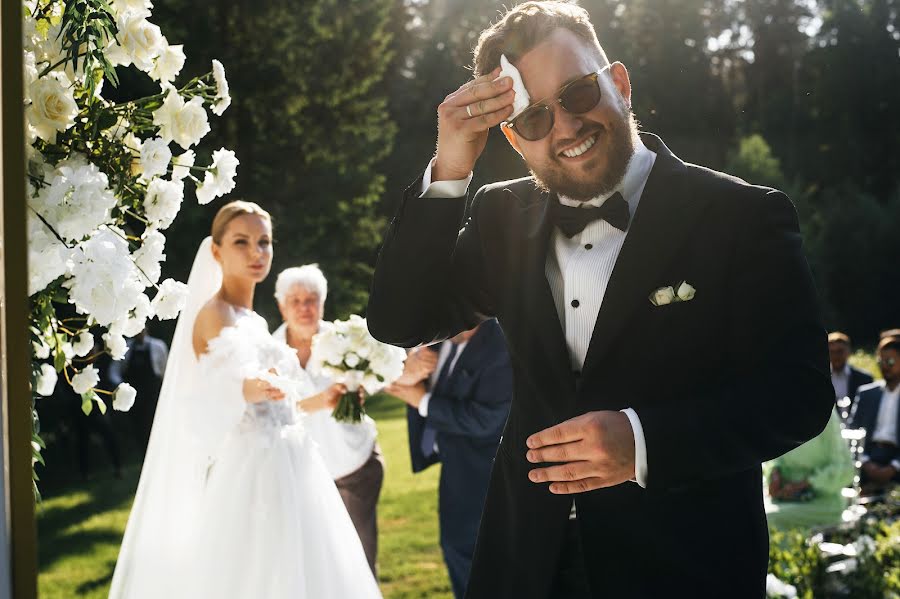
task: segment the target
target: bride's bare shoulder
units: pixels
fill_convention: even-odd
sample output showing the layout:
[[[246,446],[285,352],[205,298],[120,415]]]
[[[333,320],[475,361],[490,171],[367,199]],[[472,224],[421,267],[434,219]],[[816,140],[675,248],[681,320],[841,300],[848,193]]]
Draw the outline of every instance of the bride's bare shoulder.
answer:
[[[218,336],[224,328],[234,325],[236,321],[236,317],[233,307],[215,296],[201,308],[196,317],[193,330],[193,350],[198,357],[207,351],[207,343]]]

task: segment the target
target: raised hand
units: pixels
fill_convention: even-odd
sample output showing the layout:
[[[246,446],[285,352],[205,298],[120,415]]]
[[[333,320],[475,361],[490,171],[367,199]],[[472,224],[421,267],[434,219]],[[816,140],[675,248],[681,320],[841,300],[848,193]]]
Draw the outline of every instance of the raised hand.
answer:
[[[471,80],[446,97],[438,108],[438,130],[437,151],[432,173],[432,181],[465,179],[473,169],[486,144],[490,128],[503,122],[513,111],[513,101],[512,80],[508,77],[496,79],[501,71],[498,66],[494,71]]]
[[[400,385],[414,385],[428,378],[434,371],[436,367],[438,359],[438,353],[426,347],[421,347],[412,351],[408,356],[404,365],[404,371],[400,378],[394,383]]]
[[[635,457],[634,438],[629,419],[624,413],[615,411],[595,411],[576,417],[534,434],[525,441],[529,449],[526,454],[528,461],[534,463],[549,462],[557,465],[534,469],[529,472],[529,479],[536,483],[550,482],[549,489],[553,494],[567,494],[580,493],[600,488],[614,486],[633,479],[635,475]]]

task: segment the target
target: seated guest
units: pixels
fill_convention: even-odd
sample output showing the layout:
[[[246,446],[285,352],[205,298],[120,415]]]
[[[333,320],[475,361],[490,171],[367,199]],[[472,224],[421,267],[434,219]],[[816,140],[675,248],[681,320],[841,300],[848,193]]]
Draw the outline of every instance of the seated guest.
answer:
[[[831,370],[831,378],[835,393],[836,403],[845,398],[854,399],[860,387],[873,382],[873,377],[867,373],[850,365],[848,361],[852,351],[850,337],[841,332],[833,332],[828,335],[828,342]],[[849,416],[850,406],[839,407],[839,413],[844,421]]]
[[[376,510],[384,475],[383,457],[376,441],[377,433],[374,421],[366,415],[360,423],[338,422],[330,415],[346,388],[317,373],[309,373],[319,393],[301,401],[301,409],[309,414],[304,423],[307,432],[318,445],[323,459],[333,478],[360,538],[371,569],[376,573],[377,543],[377,525]],[[331,324],[321,321],[327,293],[327,280],[316,264],[285,269],[277,278],[275,294],[284,323],[272,334],[296,350],[299,363],[305,370],[311,356],[312,337]]]
[[[768,489],[771,501],[766,510],[768,522],[773,527],[784,530],[794,528],[804,529],[840,523],[846,503],[841,490],[852,485],[855,472],[849,447],[842,437],[840,422],[837,412],[833,411],[831,418],[822,433],[806,443],[770,462],[766,467],[771,467]]]
[[[403,378],[385,390],[407,403],[409,442],[413,472],[419,472],[439,461],[442,465],[438,497],[441,546],[455,597],[460,599],[465,595],[478,529],[490,479],[491,469],[512,399],[512,375],[509,355],[499,323],[492,319],[437,346],[437,356],[431,349],[421,348],[409,356]]]
[[[864,450],[861,478],[864,492],[871,493],[883,492],[890,484],[900,482],[900,398],[900,336],[883,336],[878,347],[878,364],[885,379],[860,388],[854,406],[849,425],[854,428],[864,428],[867,432]]]

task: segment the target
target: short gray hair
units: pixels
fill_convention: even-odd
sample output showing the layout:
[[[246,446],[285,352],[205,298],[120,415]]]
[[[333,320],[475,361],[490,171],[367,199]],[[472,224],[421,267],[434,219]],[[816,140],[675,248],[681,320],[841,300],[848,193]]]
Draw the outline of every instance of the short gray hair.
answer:
[[[307,291],[319,295],[320,307],[324,306],[327,294],[327,281],[323,273],[317,264],[308,264],[298,267],[293,267],[285,269],[278,275],[275,286],[275,296],[279,304],[283,303],[293,287],[299,286]]]

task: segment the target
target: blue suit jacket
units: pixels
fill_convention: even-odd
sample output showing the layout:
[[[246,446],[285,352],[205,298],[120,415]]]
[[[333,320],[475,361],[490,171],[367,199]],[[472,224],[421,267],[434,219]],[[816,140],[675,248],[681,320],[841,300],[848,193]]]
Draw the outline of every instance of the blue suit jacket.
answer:
[[[856,397],[850,418],[849,427],[854,428],[864,428],[867,432],[864,452],[870,454],[870,446],[877,422],[878,414],[880,409],[885,382],[881,380],[861,387]],[[900,446],[900,411],[898,411],[897,424],[898,438],[893,441]]]
[[[496,319],[484,322],[465,347],[441,392],[432,394],[428,407],[427,423],[436,429],[439,452],[426,459],[421,450],[420,443],[426,421],[416,409],[409,408],[407,413],[412,470],[417,473],[440,460],[442,466],[439,497],[442,537],[458,537],[461,543],[474,544],[478,524],[489,484],[491,468],[508,414],[512,397],[512,375],[510,361],[502,331]]]

